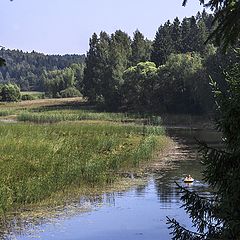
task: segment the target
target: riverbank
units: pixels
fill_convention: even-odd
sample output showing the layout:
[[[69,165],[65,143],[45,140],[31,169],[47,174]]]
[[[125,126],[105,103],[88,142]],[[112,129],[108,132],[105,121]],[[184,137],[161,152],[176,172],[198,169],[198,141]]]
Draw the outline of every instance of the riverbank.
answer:
[[[159,239],[159,236],[165,236],[164,240],[169,238],[166,222],[166,216],[178,216],[180,204],[178,190],[174,182],[177,181],[181,184],[181,179],[188,173],[192,174],[197,180],[196,185],[197,189],[202,187],[202,184],[198,182],[201,178],[199,163],[196,159],[195,143],[191,148],[180,138],[174,137],[175,141],[170,143],[167,147],[158,152],[150,162],[142,162],[138,168],[119,172],[120,176],[114,183],[103,188],[96,187],[91,189],[80,190],[79,188],[67,188],[64,194],[58,193],[53,197],[57,200],[55,206],[46,204],[39,207],[34,206],[26,211],[16,213],[12,221],[8,221],[8,225],[5,226],[5,235],[9,237],[24,240],[36,238],[45,239],[86,239],[86,235],[90,235],[92,239],[97,239],[102,232],[106,231],[107,236],[113,236],[109,239],[119,239],[117,232],[109,231],[109,228],[114,229],[123,230],[122,234],[127,235],[132,227],[131,236],[127,239],[138,239],[136,235],[140,232],[143,239]],[[112,215],[117,219],[111,226],[107,224],[110,220]],[[127,219],[127,228],[122,229],[125,222],[123,216]],[[193,131],[187,131],[186,136],[192,135]],[[184,210],[181,211],[181,222],[183,216]],[[65,203],[61,202],[63,195]],[[95,237],[93,231],[98,232]],[[102,216],[100,222],[98,216]],[[152,229],[155,224],[157,228]],[[70,227],[76,225],[77,228]],[[135,219],[130,222],[129,219]],[[90,227],[91,231],[87,231]],[[62,235],[59,235],[59,230]]]
[[[81,99],[74,99],[48,100],[44,99],[17,103],[1,104],[0,109],[2,120],[0,127],[0,148],[1,154],[0,177],[0,214],[3,219],[13,212],[21,213],[25,209],[41,206],[55,205],[60,204],[59,198],[64,202],[72,198],[71,192],[77,192],[82,195],[96,192],[96,188],[100,192],[112,185],[129,172],[152,159],[156,152],[162,151],[168,146],[170,141],[165,135],[164,128],[159,125],[144,125],[133,122],[137,117],[119,113],[111,113],[97,112],[82,106]]]
[[[45,224],[53,224],[58,221],[80,215],[91,211],[102,206],[102,204],[106,204],[106,197],[114,196],[116,194],[124,195],[126,191],[131,191],[131,189],[136,189],[145,188],[147,185],[152,175],[158,175],[174,168],[174,159],[172,154],[180,154],[181,146],[177,143],[167,139],[167,145],[160,145],[163,147],[159,151],[155,153],[151,161],[146,162],[146,161],[141,162],[137,168],[126,169],[118,172],[119,177],[111,184],[103,186],[98,186],[96,185],[90,188],[86,187],[79,188],[78,186],[73,186],[68,188],[63,192],[57,192],[51,196],[51,202],[47,199],[37,204],[26,205],[24,208],[20,208],[8,216],[7,220],[2,223],[2,234],[8,236],[23,235],[35,235],[35,231],[38,232],[38,226]]]
[[[17,219],[24,222],[47,218],[60,215],[60,209],[64,210],[68,205],[73,211],[76,202],[82,197],[100,196],[104,193],[110,193],[116,191],[124,191],[136,185],[143,185],[149,175],[161,173],[168,169],[174,168],[175,163],[174,155],[179,162],[181,154],[180,147],[166,136],[164,128],[160,125],[161,119],[157,116],[145,119],[141,116],[131,114],[99,112],[88,106],[79,99],[48,99],[5,104],[0,105],[0,113],[2,122],[0,123],[1,169],[0,189],[1,193],[0,202],[1,216],[4,225],[9,223],[11,219]],[[77,211],[86,211],[85,207],[81,208],[78,204]],[[70,210],[66,212],[75,212]]]

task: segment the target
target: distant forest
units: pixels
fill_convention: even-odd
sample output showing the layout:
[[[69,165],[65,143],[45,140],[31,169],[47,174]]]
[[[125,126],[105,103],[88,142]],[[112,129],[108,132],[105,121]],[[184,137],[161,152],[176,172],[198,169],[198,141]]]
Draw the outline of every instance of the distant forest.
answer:
[[[7,66],[0,69],[0,82],[14,82],[23,90],[33,90],[44,91],[49,97],[63,97],[82,94],[90,102],[110,111],[125,111],[159,113],[165,112],[172,113],[190,113],[199,114],[211,112],[213,107],[213,97],[209,75],[224,90],[224,71],[230,63],[237,61],[234,51],[229,51],[226,55],[211,41],[206,42],[210,33],[214,28],[212,24],[213,16],[205,11],[189,18],[185,18],[181,21],[176,17],[173,22],[168,21],[159,27],[153,41],[147,40],[139,30],[135,31],[132,38],[126,33],[120,30],[110,35],[103,31],[98,35],[94,33],[90,40],[90,46],[87,56],[81,55],[67,55],[63,56],[38,54],[34,52],[25,54],[21,51],[1,50],[0,55],[7,61]]]
[[[57,70],[62,70],[70,66],[75,63],[79,64],[83,64],[85,60],[85,55],[46,55],[32,51],[31,53],[27,53],[20,50],[5,50],[3,47],[0,51],[0,56],[4,58],[6,62],[6,66],[0,68],[0,83],[15,83],[24,91],[44,91],[42,75],[47,72]]]

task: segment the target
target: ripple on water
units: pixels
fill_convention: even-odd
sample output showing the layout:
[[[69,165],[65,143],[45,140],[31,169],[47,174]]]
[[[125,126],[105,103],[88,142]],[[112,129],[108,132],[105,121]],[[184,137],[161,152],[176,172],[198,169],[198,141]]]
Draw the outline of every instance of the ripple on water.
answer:
[[[192,229],[192,224],[188,216],[180,206],[182,204],[180,200],[181,194],[175,183],[176,182],[186,187],[190,190],[197,191],[207,195],[210,193],[207,185],[203,183],[201,173],[202,167],[199,160],[196,155],[196,145],[185,136],[185,138],[180,134],[177,139],[181,144],[179,151],[183,154],[176,154],[172,156],[175,167],[152,175],[146,183],[136,186],[125,192],[119,192],[107,193],[100,197],[91,199],[82,197],[76,207],[85,206],[93,211],[79,213],[65,218],[60,217],[51,221],[49,220],[36,225],[30,225],[28,231],[14,232],[8,237],[14,237],[19,240],[39,239],[50,240],[73,240],[77,239],[92,240],[97,240],[101,239],[106,240],[149,240],[170,239],[169,231],[166,224],[166,216],[177,219],[186,227]],[[190,173],[196,180],[191,184],[187,185],[183,183],[183,178]],[[193,133],[203,136],[202,129],[200,134],[196,131]],[[65,211],[69,211],[66,207]]]

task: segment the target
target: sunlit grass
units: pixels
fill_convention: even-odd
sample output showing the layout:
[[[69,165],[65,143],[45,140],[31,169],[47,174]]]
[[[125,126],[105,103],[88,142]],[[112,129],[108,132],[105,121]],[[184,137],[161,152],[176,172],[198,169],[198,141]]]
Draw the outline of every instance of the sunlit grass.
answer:
[[[0,160],[0,210],[4,212],[21,205],[25,204],[36,203],[49,197],[55,192],[62,191],[70,186],[86,186],[91,187],[97,185],[103,185],[114,181],[120,169],[135,167],[143,160],[150,159],[154,151],[159,147],[157,143],[163,138],[164,130],[160,127],[146,127],[130,125],[102,124],[98,124],[60,123],[62,124],[48,125],[12,124],[0,124],[0,149],[1,153]]]
[[[0,109],[0,117],[4,116],[8,116],[14,114],[14,111],[11,109]]]
[[[0,123],[0,215],[25,205],[51,201],[62,192],[66,192],[70,189],[90,189],[97,186],[102,187],[114,182],[121,172],[138,166],[140,162],[149,160],[158,149],[164,148],[168,141],[164,134],[164,130],[160,125],[161,121],[160,117],[135,114],[99,112],[92,106],[88,106],[79,98],[70,99],[45,99],[12,103],[0,104],[0,116],[7,116],[5,120],[17,119],[19,123]]]
[[[144,124],[151,125],[161,125],[161,118],[157,116],[145,116],[138,114],[117,113],[105,112],[100,112],[89,110],[73,110],[69,109],[59,110],[55,110],[37,109],[33,109],[33,111],[23,111],[19,113],[17,118],[19,122],[20,121],[39,123],[54,123],[62,121],[71,121],[94,120],[111,121],[118,122],[131,122]]]

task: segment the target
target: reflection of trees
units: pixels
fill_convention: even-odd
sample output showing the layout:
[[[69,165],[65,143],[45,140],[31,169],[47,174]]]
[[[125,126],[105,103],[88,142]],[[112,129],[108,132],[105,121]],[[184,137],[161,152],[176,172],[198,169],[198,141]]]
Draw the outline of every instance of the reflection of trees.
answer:
[[[211,145],[219,144],[221,139],[221,135],[220,133],[215,131],[216,130],[197,129],[180,129],[168,128],[167,131],[168,135],[174,138],[176,138],[187,145],[191,147],[194,147],[191,145],[196,145],[197,147],[197,144],[196,140],[201,141],[203,141]]]
[[[135,191],[137,196],[141,196],[145,194],[147,185],[146,184],[144,185],[140,185],[135,188]]]
[[[105,201],[103,201],[109,205],[114,206],[115,206],[116,193],[112,192],[113,193],[108,193],[104,194],[105,198]]]
[[[164,206],[169,207],[174,204],[180,200],[180,193],[175,183],[176,180],[180,185],[185,186],[181,179],[187,174],[191,174],[194,178],[198,180],[202,180],[202,176],[201,173],[204,167],[201,165],[198,153],[198,146],[195,140],[204,141],[213,145],[219,144],[220,138],[219,134],[213,131],[209,130],[204,130],[172,129],[168,129],[168,134],[172,137],[178,142],[181,147],[178,151],[182,153],[172,156],[174,163],[174,169],[165,170],[164,175],[162,175],[160,179],[156,178],[154,183],[156,188],[159,200]],[[195,183],[192,185],[186,186],[190,189],[204,194],[208,192],[207,186],[205,186],[200,183]]]
[[[180,198],[179,195],[179,191],[176,187],[176,186],[174,182],[169,182],[169,179],[171,179],[170,173],[169,171],[166,175],[159,180],[155,180],[155,186],[160,203],[167,207],[171,207],[172,202],[174,202],[174,203]]]

